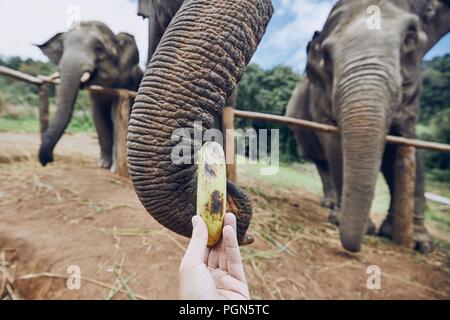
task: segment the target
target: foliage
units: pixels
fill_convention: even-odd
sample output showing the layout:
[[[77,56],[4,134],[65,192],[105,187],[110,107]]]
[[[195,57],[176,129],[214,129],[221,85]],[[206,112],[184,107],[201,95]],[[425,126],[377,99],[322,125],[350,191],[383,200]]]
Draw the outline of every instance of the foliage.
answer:
[[[450,53],[442,57],[437,57],[430,61],[424,63],[423,80],[423,84],[421,100],[421,130],[419,130],[419,138],[442,143],[450,144]],[[434,179],[445,182],[450,182],[450,155],[448,154],[433,152],[424,152],[424,159],[428,174]]]
[[[421,138],[428,140],[435,141],[443,143],[450,144],[450,108],[448,108],[440,111],[430,119],[430,130],[422,135]],[[450,154],[446,153],[428,152],[424,152],[424,160],[430,175],[435,179],[441,181],[450,183]]]
[[[239,85],[237,108],[243,110],[281,115],[285,115],[285,110],[291,96],[293,90],[301,77],[293,71],[290,67],[282,66],[278,66],[269,70],[265,70],[255,64],[250,64],[247,68],[246,72]],[[297,147],[293,136],[289,128],[262,121],[256,121],[237,119],[237,128],[253,128],[258,131],[260,129],[280,129],[280,156],[282,161],[289,161],[298,160]]]
[[[423,62],[423,84],[421,100],[421,121],[418,127],[419,138],[444,143],[450,143],[450,104],[450,54]],[[239,86],[237,109],[283,115],[293,90],[301,77],[288,66],[278,66],[266,71],[256,64],[250,64]],[[25,119],[24,123],[29,125],[30,119],[36,119],[37,114],[36,107],[38,103],[37,87],[0,76],[0,116],[4,119]],[[280,137],[281,161],[299,161],[297,146],[289,128],[262,121],[254,121],[237,119],[237,128],[272,129],[280,129]],[[50,63],[15,57],[4,58],[0,56],[0,65],[35,75],[40,74],[48,75],[56,72],[56,66]],[[84,91],[80,91],[75,107],[74,115],[69,127],[69,131],[80,131],[93,130],[93,123],[90,108],[89,95]],[[425,152],[424,157],[427,170],[434,177],[442,181],[450,181],[450,158],[448,154]],[[50,92],[51,111],[55,111],[55,93],[53,88]],[[7,124],[3,120],[0,129]]]
[[[0,77],[0,116],[4,119],[0,123],[0,129],[3,130],[14,127],[12,123],[5,119],[14,119],[18,120],[17,127],[19,131],[34,131],[39,127],[36,125],[31,125],[32,120],[37,122],[38,89],[36,86],[4,77]],[[53,64],[49,62],[36,61],[32,59],[23,59],[19,57],[2,58],[0,55],[0,65],[29,74],[36,75],[50,75],[57,71],[57,67]],[[88,93],[84,91],[80,91],[75,105],[75,109],[73,117],[67,131],[91,131],[94,127],[90,109],[90,103]],[[52,113],[54,113],[56,101],[56,91],[54,86],[49,86],[49,97]]]
[[[421,95],[421,122],[429,122],[435,115],[441,111],[450,107],[450,53],[442,57],[437,57],[430,61],[425,61],[423,64],[424,68],[423,73],[423,85]]]

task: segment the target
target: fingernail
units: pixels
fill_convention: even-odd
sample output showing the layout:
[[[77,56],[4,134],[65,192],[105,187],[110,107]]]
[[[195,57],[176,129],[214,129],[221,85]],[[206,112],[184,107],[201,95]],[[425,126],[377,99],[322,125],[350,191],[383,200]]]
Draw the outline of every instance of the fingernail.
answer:
[[[192,224],[194,228],[197,224],[198,222],[197,216],[193,216],[191,222],[192,220]]]

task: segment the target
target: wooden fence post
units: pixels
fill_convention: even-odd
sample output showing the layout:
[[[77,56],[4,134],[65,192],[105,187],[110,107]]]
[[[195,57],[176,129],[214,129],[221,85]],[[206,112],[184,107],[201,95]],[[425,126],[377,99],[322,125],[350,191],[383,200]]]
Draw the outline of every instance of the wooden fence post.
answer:
[[[235,129],[234,120],[235,122],[234,113],[234,108],[230,106],[226,106],[223,110],[222,117],[222,132],[224,135],[224,146],[226,162],[227,179],[233,182],[237,182],[236,166],[235,133]]]
[[[38,96],[39,100],[39,114],[40,128],[41,138],[43,134],[44,134],[48,127],[49,121],[49,104],[48,89],[48,85],[44,83],[39,86]]]
[[[114,142],[113,153],[115,168],[115,172],[120,175],[125,177],[129,176],[128,172],[127,159],[127,135],[128,125],[130,113],[130,96],[127,90],[120,90],[119,98],[115,112],[114,131]]]
[[[415,206],[415,191],[416,169],[416,150],[414,147],[406,146],[398,146],[395,163],[395,175],[394,188],[396,195],[396,199],[394,203],[393,228],[393,241],[398,244],[412,249],[414,243],[413,236],[413,214]]]

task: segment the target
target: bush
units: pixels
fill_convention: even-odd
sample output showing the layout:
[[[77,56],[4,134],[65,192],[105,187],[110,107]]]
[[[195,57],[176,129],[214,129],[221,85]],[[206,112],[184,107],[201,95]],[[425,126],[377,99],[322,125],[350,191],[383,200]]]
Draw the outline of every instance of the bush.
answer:
[[[423,63],[424,67],[423,76],[421,98],[420,97],[421,109],[421,122],[425,123],[429,121],[439,112],[449,107],[450,95],[450,53],[442,57],[436,57],[430,61],[426,61]]]
[[[5,110],[6,106],[6,100],[4,96],[0,93],[0,117]]]
[[[450,154],[446,153],[430,152],[424,152],[424,158],[425,164],[431,177],[439,181],[450,183]],[[431,128],[428,133],[423,135],[422,138],[433,141],[443,143],[450,144],[450,107],[437,113],[430,121]]]
[[[255,64],[250,64],[247,68],[245,75],[239,84],[238,93],[237,108],[243,110],[280,115],[284,115],[288,103],[294,89],[300,79],[300,75],[294,72],[291,67],[281,66],[275,67],[269,70],[265,70]],[[286,162],[298,160],[297,146],[291,130],[287,127],[263,121],[254,121],[242,119],[238,119],[235,125],[239,128],[253,128],[258,131],[260,129],[280,129],[280,160]]]

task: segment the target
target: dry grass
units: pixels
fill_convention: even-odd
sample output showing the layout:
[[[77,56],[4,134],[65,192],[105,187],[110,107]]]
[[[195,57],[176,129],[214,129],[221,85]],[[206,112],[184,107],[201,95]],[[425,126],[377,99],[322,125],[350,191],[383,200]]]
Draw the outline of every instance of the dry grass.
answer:
[[[9,269],[14,269],[14,266],[11,266],[6,259],[6,251],[0,251],[0,272],[1,276],[0,281],[0,300],[17,300],[21,298],[15,286],[15,282],[14,273]]]
[[[251,279],[250,284],[259,289],[253,298],[287,299],[291,298],[306,299],[317,297],[310,291],[316,284],[318,275],[327,273],[332,269],[356,269],[355,273],[364,273],[363,266],[369,263],[361,257],[341,263],[338,256],[334,256],[335,264],[329,267],[321,261],[309,262],[317,249],[323,247],[337,252],[341,250],[336,228],[326,223],[327,213],[318,208],[316,195],[290,190],[287,186],[281,187],[255,180],[250,176],[240,172],[239,179],[253,200],[255,210],[250,231],[257,238],[257,245],[242,248],[242,255]],[[24,158],[22,162],[0,163],[0,178],[3,182],[2,191],[4,195],[0,197],[0,206],[13,203],[18,206],[34,198],[44,198],[47,204],[63,204],[78,210],[65,213],[63,217],[67,224],[81,224],[111,210],[126,208],[135,209],[125,203],[100,201],[96,195],[83,193],[82,182],[68,185],[61,182],[61,172],[80,160],[62,161],[53,163],[50,170],[41,167],[34,158]],[[111,259],[98,265],[98,271],[106,267],[112,271],[114,276],[110,283],[99,281],[93,276],[81,279],[108,290],[101,298],[108,299],[128,298],[133,299],[145,299],[149,297],[135,292],[140,275],[125,264],[127,245],[126,238],[136,237],[141,239],[137,246],[142,246],[142,253],[147,254],[151,251],[156,239],[163,237],[171,242],[181,255],[185,250],[186,243],[167,230],[159,228],[141,228],[110,227],[96,229],[112,237],[113,241],[111,245],[114,255]],[[0,261],[0,289],[1,297],[11,299],[20,298],[14,281],[47,278],[67,279],[68,275],[49,272],[38,272],[13,276],[10,266],[6,267],[6,261]],[[386,244],[384,240],[368,236],[365,242],[369,253],[381,254],[385,257],[410,258],[410,254]],[[446,294],[423,283],[384,272],[383,275],[399,285],[426,292],[444,298]],[[302,257],[304,268],[298,278],[277,272],[271,272],[281,260],[291,262]],[[128,180],[120,178],[108,177],[105,182],[128,189],[132,188]],[[423,259],[420,263],[426,264],[444,261],[444,255],[434,259],[439,252],[431,259]],[[20,190],[29,185],[29,193],[22,193],[19,198],[13,190]],[[319,217],[309,216],[307,212],[314,212]]]

